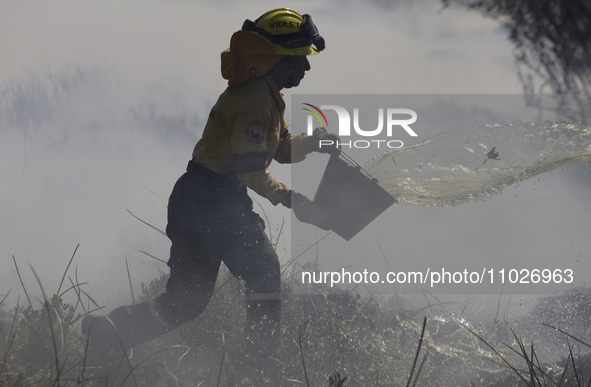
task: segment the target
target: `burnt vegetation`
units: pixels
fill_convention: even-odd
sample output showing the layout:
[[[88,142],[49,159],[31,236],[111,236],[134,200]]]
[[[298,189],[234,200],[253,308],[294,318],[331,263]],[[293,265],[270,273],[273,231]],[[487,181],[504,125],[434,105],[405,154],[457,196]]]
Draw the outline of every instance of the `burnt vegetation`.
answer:
[[[273,380],[287,386],[585,386],[591,383],[588,343],[591,339],[587,324],[590,304],[589,293],[584,289],[542,299],[527,316],[516,319],[504,318],[493,323],[473,322],[442,299],[425,293],[429,307],[418,309],[401,297],[359,294],[355,288],[330,293],[302,294],[297,281],[301,267],[294,264],[284,278],[282,345],[277,357],[271,359],[272,376],[252,362],[247,373],[236,373],[236,365],[249,357],[241,348],[246,317],[243,283],[223,269],[219,276],[216,291],[205,313],[197,319],[162,337],[127,352],[127,357],[112,352],[109,375],[98,375],[86,362],[88,350],[86,339],[80,332],[81,317],[96,310],[91,297],[84,292],[84,284],[65,274],[60,291],[48,297],[38,279],[41,296],[35,297],[30,289],[25,289],[32,302],[8,307],[4,298],[0,314],[0,386],[176,386],[257,386]],[[152,297],[164,289],[168,276],[164,275],[141,286],[140,300]]]

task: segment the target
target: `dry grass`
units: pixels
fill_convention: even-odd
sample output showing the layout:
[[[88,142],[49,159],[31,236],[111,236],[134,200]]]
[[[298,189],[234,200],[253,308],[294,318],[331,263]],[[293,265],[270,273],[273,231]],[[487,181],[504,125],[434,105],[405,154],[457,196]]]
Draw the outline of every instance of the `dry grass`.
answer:
[[[354,290],[322,293],[322,285],[316,285],[316,294],[305,294],[298,282],[297,264],[283,270],[282,343],[278,355],[270,357],[256,356],[244,348],[243,331],[246,322],[245,291],[243,282],[234,278],[224,266],[220,271],[217,288],[205,312],[198,318],[162,337],[121,354],[111,353],[109,373],[99,375],[87,366],[88,342],[80,332],[80,319],[88,313],[96,312],[99,307],[83,289],[85,284],[67,274],[77,252],[77,246],[63,274],[58,290],[50,298],[45,292],[41,280],[31,267],[42,295],[36,309],[22,280],[17,260],[12,257],[29,306],[23,306],[20,300],[10,309],[0,301],[0,386],[258,386],[262,385],[299,386],[505,386],[591,386],[591,372],[585,352],[588,329],[577,330],[574,316],[590,310],[591,295],[569,294],[544,300],[534,309],[535,315],[546,321],[534,321],[531,316],[525,319],[529,340],[516,334],[518,325],[507,322],[474,325],[450,312],[448,302],[428,302],[428,307],[415,310],[405,307],[404,297],[385,298],[378,295],[360,295]],[[550,363],[540,360],[537,351],[561,340],[565,342],[563,359]],[[147,299],[163,292],[168,276],[164,275],[141,286],[140,299]],[[72,305],[63,301],[66,294],[75,300]],[[67,278],[71,286],[62,291]]]

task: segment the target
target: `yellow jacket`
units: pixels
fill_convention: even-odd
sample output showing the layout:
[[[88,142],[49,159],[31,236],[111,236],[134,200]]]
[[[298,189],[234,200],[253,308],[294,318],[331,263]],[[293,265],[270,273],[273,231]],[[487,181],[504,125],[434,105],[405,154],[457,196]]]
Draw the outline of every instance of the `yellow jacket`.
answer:
[[[306,144],[307,133],[294,136],[289,133],[288,125],[283,116],[285,103],[271,76],[264,76],[247,81],[236,86],[227,88],[212,108],[202,137],[196,145],[193,152],[193,161],[217,173],[223,174],[235,172],[240,180],[257,193],[266,198],[273,204],[284,203],[288,200],[289,189],[282,183],[277,181],[266,169],[274,159],[281,163],[301,162],[310,151]]]

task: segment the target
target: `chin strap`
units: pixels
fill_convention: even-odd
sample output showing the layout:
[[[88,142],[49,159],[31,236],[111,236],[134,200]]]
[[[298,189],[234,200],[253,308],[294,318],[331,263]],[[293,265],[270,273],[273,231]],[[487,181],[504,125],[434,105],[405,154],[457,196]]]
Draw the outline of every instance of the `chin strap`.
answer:
[[[285,88],[289,89],[293,86],[294,80],[294,71],[293,56],[286,56],[287,66],[287,76]]]

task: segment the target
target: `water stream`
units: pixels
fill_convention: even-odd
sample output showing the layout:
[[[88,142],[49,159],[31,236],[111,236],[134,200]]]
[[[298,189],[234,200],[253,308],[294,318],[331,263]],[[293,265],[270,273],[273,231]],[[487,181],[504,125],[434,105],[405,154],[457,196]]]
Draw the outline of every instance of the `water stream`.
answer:
[[[400,202],[421,206],[440,206],[449,207],[499,194],[506,187],[547,171],[578,161],[591,160],[591,129],[589,125],[564,122],[525,122],[517,121],[512,123],[478,124],[466,129],[458,129],[417,145],[380,154],[363,166],[372,176],[378,179],[380,185]]]

